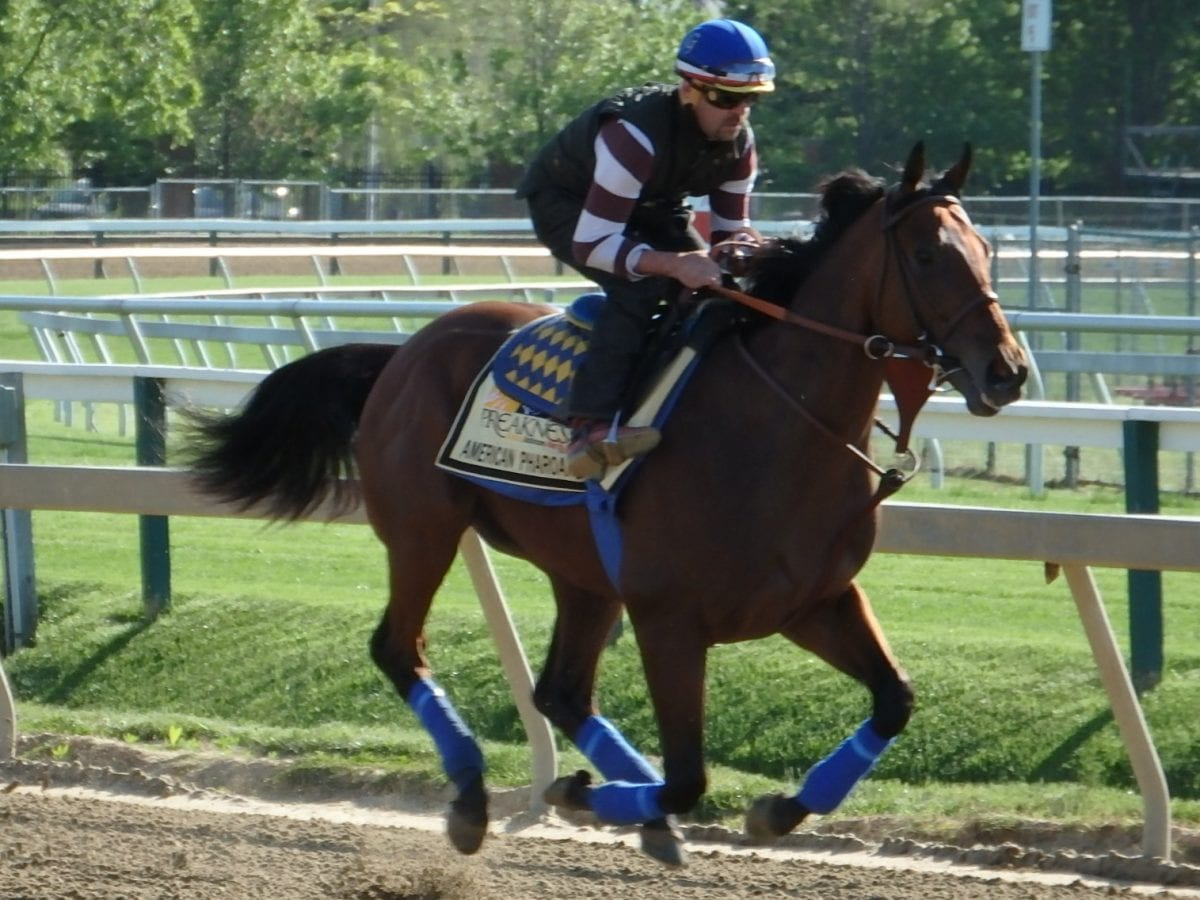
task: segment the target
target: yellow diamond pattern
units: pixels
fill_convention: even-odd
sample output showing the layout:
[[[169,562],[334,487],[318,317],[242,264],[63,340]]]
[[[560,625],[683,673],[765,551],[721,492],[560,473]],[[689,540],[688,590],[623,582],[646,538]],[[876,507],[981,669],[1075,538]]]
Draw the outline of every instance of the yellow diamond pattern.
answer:
[[[557,405],[566,395],[575,370],[576,360],[586,351],[588,335],[562,315],[539,323],[513,337],[496,372],[497,383],[502,389],[507,387],[552,406]]]

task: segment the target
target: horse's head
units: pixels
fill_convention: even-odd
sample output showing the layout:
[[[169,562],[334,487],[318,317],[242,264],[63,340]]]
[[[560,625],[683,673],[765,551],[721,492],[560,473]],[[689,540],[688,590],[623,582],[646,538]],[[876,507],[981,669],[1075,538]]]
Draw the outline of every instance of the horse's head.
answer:
[[[976,415],[994,415],[1003,406],[1017,399],[1028,372],[1028,361],[1008,326],[990,281],[988,243],[972,224],[958,199],[971,164],[971,148],[966,145],[959,161],[930,184],[925,183],[924,147],[919,142],[908,157],[900,184],[889,190],[884,201],[884,230],[888,256],[876,310],[877,326],[892,338],[912,337],[941,351],[941,365],[950,383],[963,394],[969,410]]]

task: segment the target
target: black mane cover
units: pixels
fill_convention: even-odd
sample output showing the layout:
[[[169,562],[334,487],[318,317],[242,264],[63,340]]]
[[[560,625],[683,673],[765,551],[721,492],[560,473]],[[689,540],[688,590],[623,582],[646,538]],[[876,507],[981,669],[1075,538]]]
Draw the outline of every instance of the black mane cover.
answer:
[[[821,196],[821,210],[812,236],[806,239],[788,238],[768,242],[755,258],[749,279],[749,293],[782,306],[789,303],[797,288],[818,264],[829,247],[876,202],[886,194],[883,181],[859,169],[848,169],[840,173],[827,177],[818,186]]]

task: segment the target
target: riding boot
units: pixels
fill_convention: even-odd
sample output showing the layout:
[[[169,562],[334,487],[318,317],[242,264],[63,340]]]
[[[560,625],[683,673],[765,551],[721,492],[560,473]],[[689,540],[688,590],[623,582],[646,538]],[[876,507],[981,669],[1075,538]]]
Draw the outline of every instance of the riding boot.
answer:
[[[588,349],[574,374],[565,412],[568,421],[574,428],[573,437],[567,451],[566,468],[572,476],[586,480],[600,479],[608,468],[649,452],[659,443],[660,435],[656,428],[614,425],[646,339],[649,316],[645,300],[609,294],[593,326]]]

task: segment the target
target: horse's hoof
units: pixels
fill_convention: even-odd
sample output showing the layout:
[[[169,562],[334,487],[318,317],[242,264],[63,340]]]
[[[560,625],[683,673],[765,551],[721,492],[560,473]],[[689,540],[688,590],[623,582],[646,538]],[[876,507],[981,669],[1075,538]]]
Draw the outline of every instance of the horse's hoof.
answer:
[[[667,819],[663,818],[644,823],[640,829],[642,851],[655,860],[671,868],[680,868],[686,866],[687,858],[683,848],[683,839],[678,830],[673,827]]]
[[[451,802],[447,818],[447,836],[454,847],[461,853],[468,855],[475,853],[481,846],[488,830],[488,797],[481,778],[474,781]]]
[[[587,793],[592,781],[590,773],[584,770],[580,770],[571,775],[559,777],[546,788],[543,795],[545,802],[551,806],[574,811],[586,811],[590,810],[587,798]]]
[[[744,826],[747,836],[756,843],[769,843],[793,830],[808,815],[808,811],[792,798],[777,793],[760,797],[753,802],[747,812]]]

